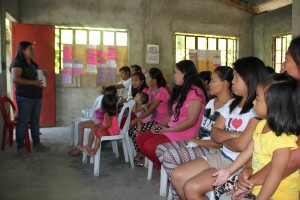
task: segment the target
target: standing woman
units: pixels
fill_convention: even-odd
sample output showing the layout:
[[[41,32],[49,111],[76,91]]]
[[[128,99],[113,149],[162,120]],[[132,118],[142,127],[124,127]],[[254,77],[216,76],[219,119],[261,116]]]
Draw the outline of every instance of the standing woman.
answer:
[[[16,136],[17,148],[21,154],[22,153],[25,152],[24,144],[25,134],[27,126],[28,120],[29,118],[31,132],[31,136],[33,141],[33,146],[36,150],[41,151],[45,151],[49,149],[40,143],[40,130],[39,121],[41,108],[43,87],[42,84],[44,83],[40,80],[38,80],[37,72],[38,66],[33,60],[34,54],[34,48],[33,44],[27,41],[23,41],[19,43],[18,51],[16,56],[10,67],[12,75],[12,79],[15,84],[16,88],[16,92],[15,92],[18,109],[18,121],[16,127]]]
[[[200,126],[204,112],[206,103],[206,93],[204,85],[198,76],[196,68],[192,61],[188,60],[184,60],[176,63],[174,78],[176,84],[173,88],[169,103],[169,110],[171,113],[168,124],[160,124],[154,125],[154,129],[142,134],[137,137],[137,144],[143,154],[147,156],[152,161],[154,166],[160,171],[161,164],[157,157],[156,158],[155,150],[158,145],[171,142],[181,141],[195,136]]]

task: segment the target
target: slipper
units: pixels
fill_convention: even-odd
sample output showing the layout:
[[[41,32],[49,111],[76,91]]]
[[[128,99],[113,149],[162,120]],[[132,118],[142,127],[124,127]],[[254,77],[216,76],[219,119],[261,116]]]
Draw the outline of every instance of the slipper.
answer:
[[[85,150],[84,151],[88,156],[93,157],[95,156],[92,150],[85,147],[85,146],[81,147]]]
[[[82,145],[77,145],[77,148],[81,151],[83,152],[84,150],[84,146]]]

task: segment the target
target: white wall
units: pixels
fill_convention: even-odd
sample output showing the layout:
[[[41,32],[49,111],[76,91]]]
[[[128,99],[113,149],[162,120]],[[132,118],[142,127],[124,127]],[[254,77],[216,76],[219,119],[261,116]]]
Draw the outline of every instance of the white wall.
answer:
[[[280,34],[291,33],[292,29],[292,5],[273,11],[269,13],[259,15],[254,17],[253,22],[253,42],[254,56],[256,56],[263,60],[265,64],[271,66],[272,64],[272,36]]]

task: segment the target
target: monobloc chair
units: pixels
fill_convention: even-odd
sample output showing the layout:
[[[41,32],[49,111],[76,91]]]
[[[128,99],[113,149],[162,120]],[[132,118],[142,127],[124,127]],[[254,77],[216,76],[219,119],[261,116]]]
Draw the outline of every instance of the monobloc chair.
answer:
[[[170,200],[172,199],[172,195],[171,190],[169,185],[169,191],[167,195],[168,185],[168,176],[166,171],[163,166],[161,166],[160,175],[160,193],[159,191],[160,196],[167,196],[168,194],[168,200]],[[147,180],[151,180],[152,178],[153,166],[153,162],[149,159],[146,156],[145,162],[145,166],[148,167]],[[209,199],[210,200],[215,200],[214,193],[213,191],[210,191],[206,193],[206,194]]]
[[[15,106],[11,99],[5,96],[1,96],[0,99],[0,108],[1,112],[4,122],[3,130],[2,145],[2,151],[4,150],[6,137],[6,130],[8,127],[9,133],[9,145],[12,146],[13,144],[13,133],[15,127],[16,127],[18,116],[17,118],[17,114],[18,114]],[[26,129],[25,139],[25,143],[27,152],[31,152],[30,140],[29,136],[29,132],[28,125]],[[6,110],[5,104],[7,104],[12,108],[13,112],[13,119],[11,119],[9,113],[7,108]]]
[[[81,117],[72,120],[71,131],[71,137],[70,144],[76,146],[78,142],[78,127],[80,122],[89,120],[93,119],[93,116],[96,109],[101,107],[101,103],[102,101],[103,95],[99,95],[95,100],[91,108],[87,109],[83,109],[81,112]]]
[[[128,113],[126,121],[123,127],[120,132],[120,134],[111,136],[105,136],[101,137],[101,142],[104,141],[112,141],[113,152],[115,153],[117,158],[119,157],[118,149],[117,145],[117,141],[121,140],[122,143],[125,160],[125,162],[130,162],[132,169],[134,166],[133,158],[132,154],[131,149],[129,146],[129,138],[128,133],[130,122],[132,109],[134,105],[135,102],[132,100],[126,103],[125,103],[120,112],[118,118],[118,125],[120,126],[121,121],[125,113],[125,110],[128,110]],[[100,143],[100,146],[94,158],[95,159],[90,162],[94,162],[94,174],[95,176],[99,176],[100,166],[101,144]],[[87,162],[87,156],[84,152],[83,155],[83,162]],[[86,136],[84,140],[88,139],[86,138]],[[86,143],[86,141],[83,142]]]

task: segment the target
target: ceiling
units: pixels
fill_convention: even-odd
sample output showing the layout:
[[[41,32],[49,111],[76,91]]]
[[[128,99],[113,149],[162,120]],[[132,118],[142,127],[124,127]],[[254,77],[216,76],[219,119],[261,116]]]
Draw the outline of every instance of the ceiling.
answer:
[[[269,12],[288,5],[292,4],[292,0],[221,0],[228,4],[243,10],[250,12],[254,14],[258,14],[266,12]]]

